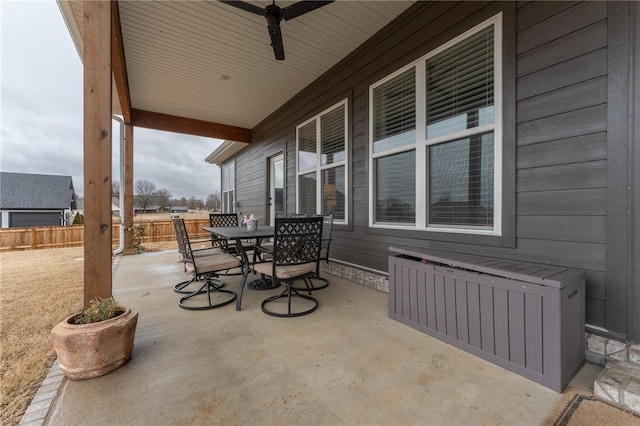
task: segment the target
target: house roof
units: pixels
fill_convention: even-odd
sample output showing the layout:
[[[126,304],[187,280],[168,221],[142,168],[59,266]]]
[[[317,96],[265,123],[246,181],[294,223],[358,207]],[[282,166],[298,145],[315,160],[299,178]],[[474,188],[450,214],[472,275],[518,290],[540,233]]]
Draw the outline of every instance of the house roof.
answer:
[[[205,158],[205,161],[212,164],[221,165],[247,146],[249,144],[244,143],[229,141],[225,141],[217,148],[210,154]]]
[[[68,209],[74,200],[74,190],[71,176],[35,174],[0,172],[0,209]]]
[[[274,60],[265,18],[217,1],[150,1],[118,0],[115,21],[120,24],[112,39],[119,53],[114,59],[114,93],[114,112],[123,114],[125,120],[137,127],[146,127],[179,132],[185,122],[191,123],[188,133],[250,143],[250,130],[263,121],[315,80],[350,54],[410,6],[414,1],[336,1],[291,20],[281,22],[285,55],[285,61]],[[83,50],[83,2],[78,0],[57,0],[80,56]],[[269,5],[272,1],[249,1],[260,8]],[[283,8],[295,2],[277,0],[276,5]]]

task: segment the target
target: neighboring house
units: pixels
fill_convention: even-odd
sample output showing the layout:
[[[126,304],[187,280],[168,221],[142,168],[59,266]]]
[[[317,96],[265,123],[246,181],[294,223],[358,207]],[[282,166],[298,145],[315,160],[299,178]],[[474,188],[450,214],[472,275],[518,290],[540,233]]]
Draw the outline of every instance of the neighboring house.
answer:
[[[174,206],[170,207],[170,212],[173,213],[184,213],[188,212],[188,207],[186,206]]]
[[[144,213],[157,213],[162,211],[162,207],[158,205],[150,205],[145,207],[147,208],[143,208],[142,206],[138,205],[134,206],[134,212],[135,214]]]
[[[637,308],[628,303],[640,289],[640,277],[634,275],[634,247],[629,197],[640,195],[633,182],[634,129],[638,129],[638,87],[640,75],[636,46],[640,21],[628,2],[460,2],[418,2],[334,67],[251,130],[251,143],[237,153],[227,141],[206,159],[222,167],[223,211],[250,212],[269,224],[279,213],[335,214],[331,257],[335,263],[386,274],[390,246],[429,249],[575,268],[586,272],[586,320],[589,329],[624,338],[640,340],[640,325],[631,320]],[[279,200],[278,186],[284,186],[284,200]]]
[[[1,228],[68,225],[72,223],[72,210],[76,210],[76,197],[71,176],[0,172],[0,200]]]

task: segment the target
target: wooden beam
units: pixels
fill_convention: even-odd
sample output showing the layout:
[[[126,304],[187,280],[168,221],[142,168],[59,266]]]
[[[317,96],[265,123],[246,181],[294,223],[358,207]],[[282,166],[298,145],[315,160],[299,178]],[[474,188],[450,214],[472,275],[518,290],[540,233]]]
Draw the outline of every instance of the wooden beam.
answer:
[[[200,120],[193,119],[136,109],[132,109],[132,124],[137,127],[201,136],[249,143],[251,134],[249,129]]]
[[[84,302],[86,306],[91,299],[111,297],[112,293],[112,241],[111,196],[111,127],[112,100],[111,85],[111,4],[107,1],[84,0],[84,50],[83,54],[84,64],[84,209],[85,216],[84,233]]]
[[[125,127],[125,139],[124,160],[124,182],[122,182],[121,194],[124,198],[124,210],[121,214],[124,220],[123,226],[125,226],[123,254],[135,254],[136,250],[133,244],[133,233],[125,230],[132,229],[133,225],[134,202],[133,187],[133,175],[134,127],[128,123]]]
[[[130,96],[123,41],[119,12],[118,1],[111,1],[111,42],[112,70],[124,121],[127,125],[131,123],[131,103]]]

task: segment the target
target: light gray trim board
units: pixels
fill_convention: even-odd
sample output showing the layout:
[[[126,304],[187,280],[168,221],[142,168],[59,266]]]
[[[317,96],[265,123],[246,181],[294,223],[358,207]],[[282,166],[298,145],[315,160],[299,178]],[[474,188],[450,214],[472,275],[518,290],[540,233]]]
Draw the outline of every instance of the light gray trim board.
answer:
[[[630,274],[629,317],[628,322],[629,326],[628,339],[634,342],[640,342],[640,245],[640,123],[640,5],[634,1],[631,5],[631,30],[630,34],[632,59],[630,64],[631,76],[630,94],[631,98],[629,145],[632,153],[629,158],[632,175],[630,196],[632,201],[630,205],[631,211],[631,219],[632,241],[630,247],[631,270]]]
[[[606,309],[605,328],[626,334],[629,332],[627,311],[629,280],[629,236],[630,232],[628,211],[629,193],[628,188],[629,154],[629,66],[630,52],[629,48],[630,2],[607,2],[608,13],[609,51],[608,57],[607,152],[606,228],[607,241],[606,264]]]

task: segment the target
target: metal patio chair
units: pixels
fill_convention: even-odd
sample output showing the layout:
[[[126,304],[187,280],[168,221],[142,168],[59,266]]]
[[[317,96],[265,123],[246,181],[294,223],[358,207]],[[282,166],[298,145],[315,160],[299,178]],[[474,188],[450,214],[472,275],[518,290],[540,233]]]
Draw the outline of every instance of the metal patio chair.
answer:
[[[174,217],[173,222],[181,258],[185,268],[185,272],[193,276],[191,282],[202,282],[200,288],[181,297],[178,304],[181,308],[191,310],[202,310],[218,308],[232,303],[236,298],[235,292],[221,288],[223,284],[218,277],[220,272],[239,267],[241,266],[241,262],[237,257],[219,250],[210,250],[210,254],[205,255],[192,249],[183,219]],[[200,305],[194,305],[185,303],[199,295],[206,294],[206,304]],[[213,298],[221,295],[231,295],[223,297],[221,301],[214,301]]]
[[[239,227],[238,217],[235,213],[209,213],[209,219],[210,227]],[[212,234],[211,239],[213,247],[220,247],[225,252],[239,257],[238,248],[234,243],[230,245],[226,239],[217,237],[216,235]],[[243,241],[242,245],[246,253],[247,252],[253,250],[255,243],[251,241]]]
[[[257,260],[261,261],[270,260],[272,255],[273,247],[273,241],[268,241],[266,242],[262,242],[259,247],[256,247],[256,252],[254,258],[254,264]],[[291,213],[285,217],[294,218],[303,218],[310,217],[305,213]],[[279,215],[278,218],[284,217],[285,216]]]
[[[200,257],[223,253],[223,251],[218,247],[205,246],[203,247],[191,250],[194,257]],[[193,292],[193,290],[188,288],[189,286],[197,281],[197,277],[193,275],[190,279],[177,283],[173,288],[175,292],[183,294],[189,294]],[[182,263],[185,255],[181,246],[178,236],[179,232],[183,231],[180,229],[176,229],[176,222],[173,222],[174,226],[174,232],[176,236],[178,244],[179,259]],[[196,240],[189,238],[190,245],[192,248],[194,244],[209,242],[209,239],[205,240],[202,239]],[[221,280],[215,279],[219,288],[225,284]],[[170,219],[180,219],[180,215],[172,215]],[[185,233],[187,228],[185,224]],[[187,271],[185,265],[185,273]]]
[[[332,240],[333,214],[332,214],[322,216],[322,238],[320,256],[320,261],[325,261],[328,265],[329,261],[329,253],[330,245]],[[328,287],[329,283],[327,279],[320,276],[320,262],[318,262],[315,273],[309,278],[311,290],[319,290]],[[322,284],[315,284],[313,280],[320,280]],[[306,290],[302,288],[295,288],[298,290]]]
[[[265,299],[261,304],[262,311],[269,315],[279,317],[294,317],[309,314],[315,311],[318,306],[318,302],[311,294],[311,285],[309,278],[315,274],[320,260],[320,253],[322,237],[322,216],[307,218],[275,218],[272,259],[268,262],[255,264],[254,269],[263,276],[270,276],[273,281],[284,284],[284,290],[279,294]],[[311,302],[311,307],[297,311],[292,305],[293,299],[297,297]],[[278,299],[286,299],[287,305],[286,312],[277,312],[271,308]],[[307,287],[308,295],[302,293],[293,286],[293,281],[303,279]]]

